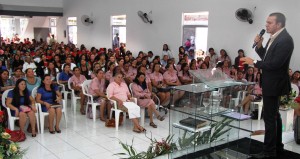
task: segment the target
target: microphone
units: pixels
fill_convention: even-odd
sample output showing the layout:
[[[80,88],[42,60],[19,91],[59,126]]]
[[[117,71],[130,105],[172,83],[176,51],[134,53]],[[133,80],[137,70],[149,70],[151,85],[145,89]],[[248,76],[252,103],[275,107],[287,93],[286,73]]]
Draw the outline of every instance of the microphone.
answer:
[[[262,29],[260,33],[259,34],[260,39],[264,34],[265,33],[265,29]],[[251,47],[254,48],[255,48],[257,44],[257,42],[254,42],[253,46]]]

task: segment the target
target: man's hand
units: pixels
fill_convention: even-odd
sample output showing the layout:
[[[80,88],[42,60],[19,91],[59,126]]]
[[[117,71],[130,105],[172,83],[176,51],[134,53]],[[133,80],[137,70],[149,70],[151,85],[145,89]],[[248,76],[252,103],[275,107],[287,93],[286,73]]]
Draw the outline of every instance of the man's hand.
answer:
[[[243,64],[253,65],[253,61],[255,61],[249,57],[244,57],[239,59],[241,60],[239,61],[243,61]]]
[[[254,40],[254,42],[258,43],[257,44],[257,48],[258,48],[262,47],[262,43],[264,39],[265,38],[258,36],[260,35],[257,35]]]

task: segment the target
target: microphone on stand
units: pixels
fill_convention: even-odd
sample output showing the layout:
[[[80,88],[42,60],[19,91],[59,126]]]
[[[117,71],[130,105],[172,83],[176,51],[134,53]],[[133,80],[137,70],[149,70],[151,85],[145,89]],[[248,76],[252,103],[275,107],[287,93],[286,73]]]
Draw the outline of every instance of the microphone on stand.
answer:
[[[262,29],[260,33],[259,34],[260,39],[264,34],[265,33],[265,29]],[[257,42],[254,42],[253,46],[251,47],[254,48],[255,48],[257,44]]]

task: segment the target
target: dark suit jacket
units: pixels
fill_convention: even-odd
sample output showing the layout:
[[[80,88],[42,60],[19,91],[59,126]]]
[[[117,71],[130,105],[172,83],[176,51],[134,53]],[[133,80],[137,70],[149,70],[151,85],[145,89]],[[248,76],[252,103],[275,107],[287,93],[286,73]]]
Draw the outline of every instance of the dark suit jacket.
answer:
[[[258,61],[255,65],[257,68],[262,69],[262,79],[261,77],[263,96],[279,96],[289,94],[290,90],[291,90],[290,79],[288,74],[289,66],[290,61],[294,47],[293,40],[285,28],[275,39],[269,48],[265,57],[264,61]],[[266,53],[266,48],[262,47],[258,49],[256,47],[256,51],[262,60]]]

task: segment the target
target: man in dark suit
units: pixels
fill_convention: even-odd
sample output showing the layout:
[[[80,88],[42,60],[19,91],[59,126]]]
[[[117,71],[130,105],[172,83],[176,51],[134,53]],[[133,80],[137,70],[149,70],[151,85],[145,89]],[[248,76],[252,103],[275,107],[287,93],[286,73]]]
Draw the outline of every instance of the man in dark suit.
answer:
[[[267,19],[266,24],[266,30],[271,36],[265,47],[262,46],[263,38],[257,35],[254,42],[257,42],[256,51],[262,60],[260,61],[252,59],[248,57],[242,58],[240,59],[246,64],[254,65],[256,67],[262,70],[262,78],[263,104],[265,128],[264,148],[262,153],[253,155],[253,157],[258,158],[273,158],[282,153],[284,149],[283,150],[282,137],[282,122],[279,110],[280,96],[289,94],[291,87],[288,73],[290,61],[294,47],[293,40],[285,28],[285,16],[281,13],[271,13]]]

